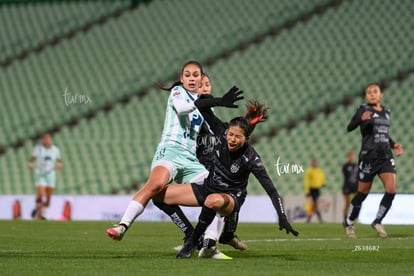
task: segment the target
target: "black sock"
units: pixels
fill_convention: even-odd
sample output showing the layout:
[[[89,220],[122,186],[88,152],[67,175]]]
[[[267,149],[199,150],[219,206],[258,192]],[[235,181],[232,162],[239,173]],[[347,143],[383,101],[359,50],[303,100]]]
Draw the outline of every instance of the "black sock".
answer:
[[[216,211],[210,208],[203,206],[200,214],[198,222],[194,230],[194,232],[192,236],[192,240],[193,244],[197,244],[200,238],[204,233],[213,220],[216,214]]]
[[[381,224],[381,223],[383,219],[386,215],[390,208],[392,204],[392,202],[395,196],[395,194],[387,193],[385,193],[380,203],[379,209],[377,213],[376,218],[374,221],[374,224]]]
[[[182,210],[178,205],[168,205],[162,202],[153,202],[155,206],[156,206],[169,216],[171,219],[177,226],[182,232],[184,232],[186,237],[190,237],[194,231],[194,227],[185,215]]]
[[[351,207],[350,205],[351,211],[349,217],[350,220],[353,221],[359,216],[359,213],[361,209],[362,203],[366,198],[369,195],[359,192],[358,192],[352,200],[351,203]]]
[[[361,211],[362,202],[367,198],[368,194],[364,194],[360,192],[358,192],[354,197],[351,202],[351,214],[349,215],[349,219],[353,221],[359,216],[359,212]]]
[[[223,233],[221,235],[219,239],[219,242],[225,244],[231,241],[233,238],[235,234],[238,223],[239,212],[233,212],[231,215],[226,217],[225,220],[225,224],[223,229]]]

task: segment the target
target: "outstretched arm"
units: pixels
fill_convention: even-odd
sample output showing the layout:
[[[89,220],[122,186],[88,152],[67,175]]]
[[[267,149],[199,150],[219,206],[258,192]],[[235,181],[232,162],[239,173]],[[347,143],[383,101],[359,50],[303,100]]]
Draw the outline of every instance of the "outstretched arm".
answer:
[[[235,108],[239,107],[233,103],[244,98],[240,95],[244,92],[239,90],[235,85],[222,97],[215,97],[204,95],[198,99],[194,103],[199,110],[201,114],[210,127],[214,134],[218,134],[224,132],[226,127],[224,123],[212,112],[211,108],[215,106],[223,106],[231,108]]]
[[[277,190],[266,171],[262,163],[258,157],[256,160],[252,170],[253,173],[267,193],[271,199],[272,203],[278,214],[279,220],[279,230],[285,229],[287,234],[291,233],[296,237],[300,233],[293,229],[287,219],[284,208],[282,200]]]
[[[222,106],[232,108],[237,108],[238,106],[234,104],[237,101],[244,99],[243,95],[243,91],[239,90],[239,88],[235,86],[233,86],[226,94],[221,97],[204,97],[199,99],[194,102],[198,109],[209,108],[216,106]]]

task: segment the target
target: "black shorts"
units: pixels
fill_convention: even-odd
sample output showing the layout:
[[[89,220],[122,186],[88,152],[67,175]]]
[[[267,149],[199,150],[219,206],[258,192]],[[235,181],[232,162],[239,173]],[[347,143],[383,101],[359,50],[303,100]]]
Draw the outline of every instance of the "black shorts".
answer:
[[[320,191],[319,187],[318,189],[311,188],[310,191],[310,195],[313,201],[316,202],[320,196]]]
[[[224,193],[229,195],[234,199],[235,205],[233,212],[238,212],[243,204],[245,199],[245,195],[238,193],[237,194],[230,192],[215,191],[207,188],[205,185],[195,184],[197,183],[191,183],[192,189],[197,201],[200,206],[204,206],[205,199],[206,199],[208,195],[216,193]]]
[[[372,182],[375,176],[379,174],[388,172],[389,173],[396,173],[395,164],[395,162],[393,158],[389,158],[391,159],[376,159],[360,160],[359,163],[358,168],[359,166],[358,175],[359,181],[364,182]]]
[[[356,193],[358,189],[358,185],[351,185],[347,184],[349,185],[343,186],[342,191],[343,195],[347,195]]]

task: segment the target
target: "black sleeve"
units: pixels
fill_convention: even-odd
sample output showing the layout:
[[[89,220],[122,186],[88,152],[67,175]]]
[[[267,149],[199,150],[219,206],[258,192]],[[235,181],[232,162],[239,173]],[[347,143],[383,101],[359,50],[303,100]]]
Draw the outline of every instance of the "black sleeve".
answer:
[[[222,133],[226,130],[226,124],[222,122],[219,118],[217,118],[213,111],[211,109],[214,105],[213,101],[209,102],[208,99],[199,99],[194,102],[195,106],[197,107],[204,119],[210,127],[211,131],[216,135],[220,135]],[[213,97],[212,100],[214,99]],[[208,101],[203,101],[206,100]],[[201,102],[202,104],[199,103]]]
[[[269,176],[259,156],[258,155],[251,169],[252,172],[264,189],[270,198],[274,207],[276,210],[279,217],[280,218],[286,217],[282,200],[277,190]]]
[[[363,108],[360,107],[353,116],[347,127],[347,131],[350,132],[352,131],[360,125],[362,121],[361,118],[363,112]]]

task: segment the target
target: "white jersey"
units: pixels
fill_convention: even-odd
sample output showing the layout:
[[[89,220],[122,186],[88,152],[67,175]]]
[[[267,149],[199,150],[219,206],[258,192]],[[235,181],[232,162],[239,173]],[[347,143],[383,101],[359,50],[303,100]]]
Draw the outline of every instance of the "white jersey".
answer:
[[[35,171],[36,173],[45,174],[49,173],[55,170],[56,164],[57,161],[61,159],[60,151],[58,147],[54,145],[51,145],[51,147],[47,148],[42,144],[40,144],[35,146],[32,152],[32,156],[37,159],[36,160],[36,164]]]
[[[195,154],[196,146],[196,139],[203,122],[203,118],[194,104],[194,101],[198,98],[197,94],[186,91],[182,86],[176,86],[171,90],[166,109],[164,126],[160,143],[159,143],[158,147],[167,146],[177,146],[178,148],[182,148],[190,152]]]

